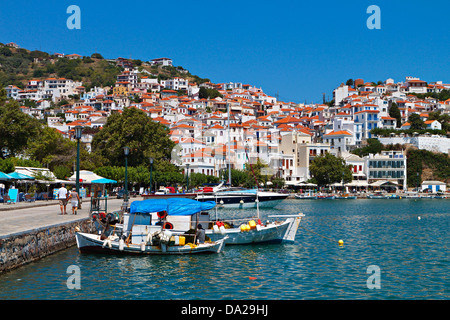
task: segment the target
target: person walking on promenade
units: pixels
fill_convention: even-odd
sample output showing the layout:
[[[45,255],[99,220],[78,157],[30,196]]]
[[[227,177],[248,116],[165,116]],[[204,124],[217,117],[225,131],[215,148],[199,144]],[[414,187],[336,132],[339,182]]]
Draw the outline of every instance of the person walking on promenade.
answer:
[[[80,199],[78,193],[77,193],[75,188],[72,188],[72,189],[69,195],[69,200],[71,201],[72,207],[72,214],[77,214],[78,206],[80,202]]]
[[[61,214],[62,215],[67,214],[66,208],[67,204],[67,201],[68,191],[65,187],[65,184],[62,184],[61,188],[59,188],[58,193],[57,192],[60,206]]]

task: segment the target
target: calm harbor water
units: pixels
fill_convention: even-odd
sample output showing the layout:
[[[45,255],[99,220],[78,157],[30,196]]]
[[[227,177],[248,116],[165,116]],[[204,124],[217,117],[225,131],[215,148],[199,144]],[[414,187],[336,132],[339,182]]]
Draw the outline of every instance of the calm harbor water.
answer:
[[[81,254],[73,247],[0,276],[0,299],[155,299],[159,300],[178,299],[268,299],[272,300],[313,299],[450,299],[449,257],[450,201],[436,199],[404,200],[305,200],[292,199],[284,202],[275,208],[260,210],[262,220],[271,214],[305,213],[294,244],[271,245],[229,246],[219,255],[139,257],[95,255]],[[70,265],[79,266],[81,274],[81,289],[68,289],[66,282],[69,276],[67,270]],[[368,289],[367,282],[369,276],[367,270],[372,264],[380,268],[380,289]],[[227,217],[240,217],[257,214],[255,209],[240,210],[220,209],[218,214]],[[343,247],[337,244],[341,238],[344,242]]]

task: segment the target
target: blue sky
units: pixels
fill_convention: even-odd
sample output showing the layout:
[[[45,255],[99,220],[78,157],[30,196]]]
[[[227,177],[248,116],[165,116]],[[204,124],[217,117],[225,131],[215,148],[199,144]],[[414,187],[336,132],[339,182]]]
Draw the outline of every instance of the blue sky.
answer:
[[[106,58],[125,57],[147,61],[159,57],[170,57],[177,64],[202,77],[210,78],[212,82],[241,82],[261,87],[268,94],[277,95],[284,101],[321,103],[323,93],[331,99],[333,89],[350,78],[361,78],[367,81],[385,80],[390,77],[397,81],[403,80],[405,76],[417,76],[424,80],[450,82],[450,29],[448,20],[449,0],[423,1],[380,0],[338,1],[301,1],[297,0],[259,1],[147,1],[94,1],[74,0],[13,2],[2,0],[0,12],[0,43],[15,42],[26,49],[86,55],[99,52]],[[65,24],[69,16],[66,12],[68,5],[78,5],[81,10],[81,30],[69,30]],[[370,16],[366,11],[371,4],[381,8],[381,30],[369,30],[365,23]]]

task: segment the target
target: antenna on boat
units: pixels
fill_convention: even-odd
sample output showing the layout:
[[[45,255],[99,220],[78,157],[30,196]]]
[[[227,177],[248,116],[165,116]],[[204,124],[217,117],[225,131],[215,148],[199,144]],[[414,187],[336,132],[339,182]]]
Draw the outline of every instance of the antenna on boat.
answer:
[[[257,215],[257,219],[260,219],[259,205],[258,192],[256,194],[256,198],[255,203],[256,201]]]
[[[228,154],[228,181],[231,188],[231,163],[230,144],[230,109],[228,101],[227,103],[227,107],[228,125],[228,144],[227,142],[228,148],[227,152]]]

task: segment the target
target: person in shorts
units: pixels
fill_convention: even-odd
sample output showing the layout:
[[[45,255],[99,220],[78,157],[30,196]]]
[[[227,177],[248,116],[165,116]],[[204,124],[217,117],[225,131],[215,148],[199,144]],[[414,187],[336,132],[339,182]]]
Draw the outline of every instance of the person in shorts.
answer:
[[[61,213],[61,215],[67,214],[66,208],[67,204],[68,191],[65,187],[65,184],[62,184],[61,189],[60,187],[57,194],[58,196]]]
[[[75,188],[72,188],[71,192],[69,194],[69,199],[71,203],[72,207],[72,214],[77,214],[77,212],[80,200],[79,196]]]

